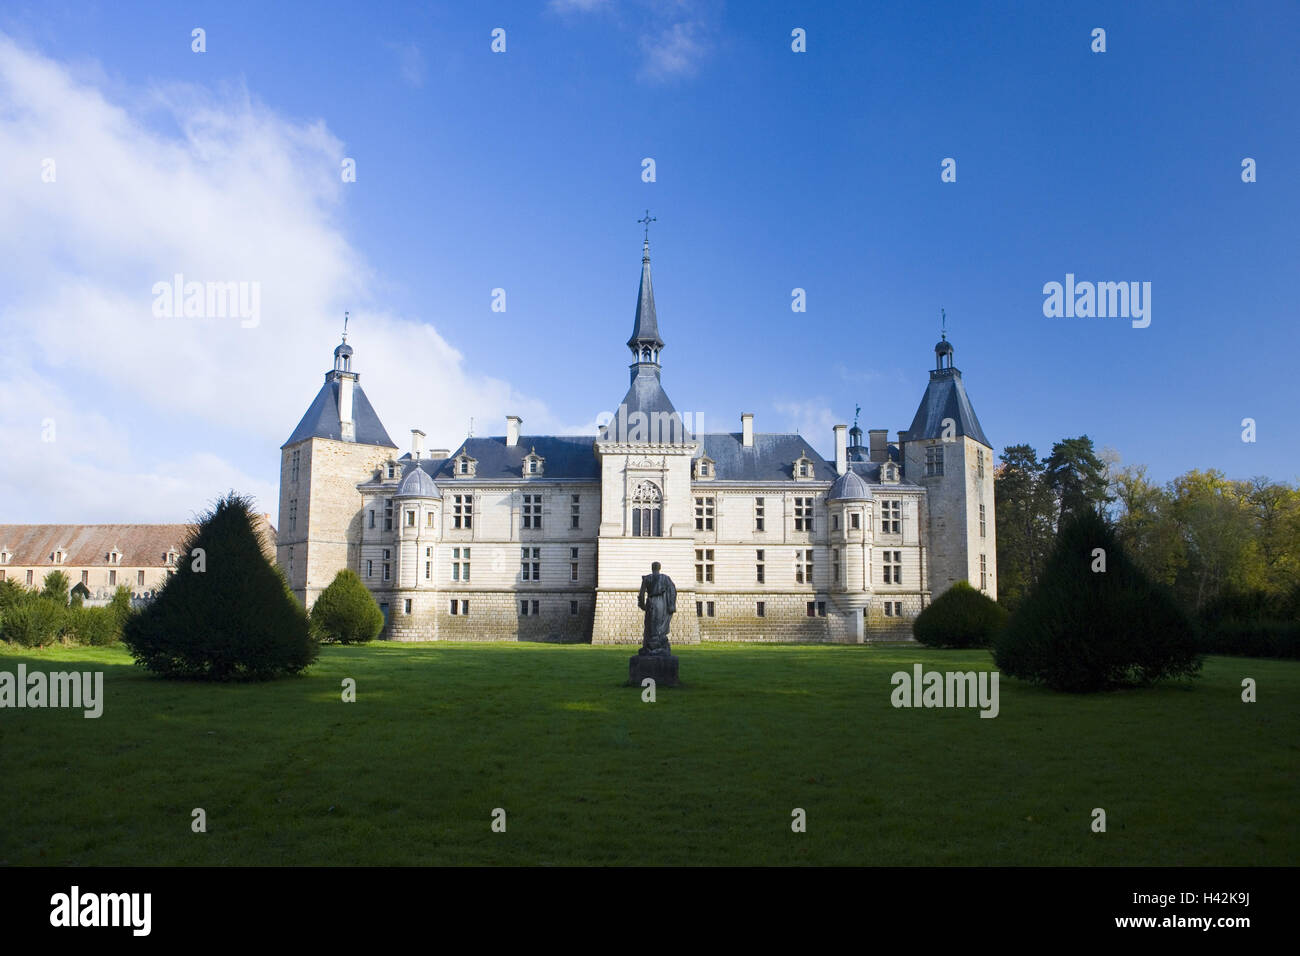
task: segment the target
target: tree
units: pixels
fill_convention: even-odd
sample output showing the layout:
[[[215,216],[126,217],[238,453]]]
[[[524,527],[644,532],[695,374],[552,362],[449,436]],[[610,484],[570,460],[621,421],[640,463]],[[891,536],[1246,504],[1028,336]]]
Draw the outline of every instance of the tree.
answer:
[[[340,570],[329,586],[319,595],[310,612],[310,622],[314,636],[319,640],[343,643],[361,643],[374,640],[381,631],[384,621],[382,611],[357,574],[349,569]]]
[[[68,603],[70,582],[66,574],[57,569],[51,571],[45,576],[41,595],[52,598],[65,605]]]
[[[1145,464],[1120,469],[1111,475],[1112,496],[1119,506],[1114,521],[1118,537],[1127,554],[1155,580],[1169,586],[1174,585],[1180,571],[1187,563],[1185,545],[1172,512],[1172,500],[1169,492],[1148,479]]]
[[[995,510],[999,599],[1006,608],[1013,608],[1022,600],[1037,579],[1055,534],[1055,507],[1053,495],[1044,478],[1044,467],[1032,445],[1022,444],[1006,447],[1000,457],[1001,464],[995,473]]]
[[[1227,479],[1220,471],[1212,469],[1207,471],[1191,471],[1173,480],[1170,485],[1171,512],[1177,524],[1186,550],[1187,564],[1177,583],[1178,592],[1185,602],[1199,610],[1229,582],[1237,589],[1247,590],[1262,587],[1263,574],[1254,560],[1254,523],[1241,486]]]
[[[1068,438],[1054,444],[1051,455],[1044,461],[1046,482],[1057,498],[1057,532],[1072,515],[1089,510],[1100,512],[1110,501],[1107,491],[1107,469],[1094,450],[1093,441],[1086,435],[1075,438]]]
[[[993,641],[996,666],[1006,674],[1063,691],[1088,692],[1194,674],[1200,669],[1192,623],[1165,588],[1150,579],[1126,554],[1113,529],[1095,511],[1083,510],[1069,516],[1037,585]]]
[[[1000,605],[964,580],[958,580],[919,614],[913,623],[913,635],[918,642],[931,646],[966,648],[988,646],[997,632],[1007,621],[1007,612]]]
[[[267,559],[249,499],[230,493],[202,517],[185,542],[183,553],[187,556],[148,607],[128,619],[122,638],[138,664],[165,677],[216,680],[263,680],[302,671],[316,659],[319,644],[311,637],[306,612],[291,594],[282,573]]]

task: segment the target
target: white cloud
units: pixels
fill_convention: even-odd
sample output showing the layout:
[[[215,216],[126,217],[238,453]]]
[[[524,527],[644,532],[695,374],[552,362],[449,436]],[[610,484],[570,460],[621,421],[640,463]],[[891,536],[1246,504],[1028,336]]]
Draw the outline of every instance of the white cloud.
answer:
[[[559,13],[569,13],[573,12],[588,13],[608,8],[610,0],[550,0],[548,7],[551,11]]]
[[[661,82],[694,76],[708,49],[701,26],[693,21],[680,21],[660,30],[642,35],[640,43],[644,57],[641,76],[652,81]]]
[[[400,74],[405,82],[412,87],[419,88],[423,86],[426,74],[426,64],[421,50],[415,43],[411,42],[403,43],[390,43],[388,47],[397,53]]]
[[[339,174],[345,147],[322,122],[289,121],[256,101],[247,90],[167,86],[134,91],[112,87],[94,70],[73,71],[0,35],[0,286],[7,290],[0,318],[8,374],[0,398],[0,521],[185,520],[227,489],[255,493],[274,517],[279,448],[320,386],[346,307],[354,313],[351,337],[365,389],[400,448],[408,427],[422,427],[436,446],[464,436],[467,415],[523,414],[542,427],[552,423],[543,403],[515,393],[507,383],[469,373],[461,356],[427,323],[456,317],[396,315],[367,306],[378,278],[335,221],[346,191]],[[259,282],[262,318],[256,328],[242,328],[237,318],[156,318],[151,287],[179,272],[188,280]],[[58,421],[57,441],[41,442],[40,421]],[[42,159],[55,159],[56,181],[41,182]],[[409,409],[424,409],[423,419],[402,421]]]
[[[811,400],[780,402],[774,402],[773,407],[778,414],[778,421],[783,429],[798,433],[813,444],[819,450],[823,448],[833,448],[833,425],[845,423],[836,419],[831,409],[820,399]]]

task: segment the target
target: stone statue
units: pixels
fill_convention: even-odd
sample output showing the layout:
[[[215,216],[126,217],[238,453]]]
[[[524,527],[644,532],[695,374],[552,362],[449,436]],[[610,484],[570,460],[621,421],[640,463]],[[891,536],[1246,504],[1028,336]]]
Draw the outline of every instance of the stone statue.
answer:
[[[671,656],[669,637],[670,622],[676,608],[676,589],[671,577],[660,572],[661,564],[656,561],[652,563],[652,573],[643,576],[638,596],[638,607],[644,611],[643,642],[638,654],[665,657]]]

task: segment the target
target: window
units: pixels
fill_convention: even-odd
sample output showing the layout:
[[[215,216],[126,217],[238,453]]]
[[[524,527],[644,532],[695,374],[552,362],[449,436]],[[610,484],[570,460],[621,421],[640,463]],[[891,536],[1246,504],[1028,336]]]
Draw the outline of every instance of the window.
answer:
[[[755,498],[755,531],[765,531],[765,499],[761,497]]]
[[[983,504],[979,504],[979,533],[980,537],[986,537],[987,524],[986,523],[986,506]]]
[[[296,530],[297,499],[295,498],[290,500],[289,505],[289,510],[288,521],[290,530]]]
[[[454,495],[453,500],[453,529],[472,529],[473,513],[473,506],[472,495]]]
[[[142,569],[137,572],[137,587],[143,587],[145,583],[145,573]]]
[[[395,467],[394,463],[390,462],[387,465],[386,478],[392,480],[395,476]]]
[[[985,461],[983,449],[977,449],[977,475],[980,479],[985,477]]]
[[[756,551],[756,582],[760,584],[765,583],[765,550],[760,549]]]
[[[425,561],[424,576],[425,580],[431,580],[431,561]]]
[[[860,513],[856,512],[852,512],[850,515],[850,528],[853,530],[860,530]]]
[[[979,558],[980,570],[980,590],[987,590],[987,559],[985,554],[980,554]]]
[[[404,614],[409,615],[412,613],[412,600],[408,598],[404,600]]]
[[[525,494],[523,498],[522,521],[522,527],[526,529],[540,529],[542,525],[542,496],[538,494]]]
[[[450,602],[450,615],[457,615],[459,602],[453,598]]]
[[[570,569],[571,573],[570,578],[571,582],[575,582],[579,580],[579,567],[578,556],[579,548],[570,548]]]
[[[578,613],[578,601],[574,600],[570,600],[570,615],[575,617]]]
[[[695,531],[709,531],[714,529],[715,497],[695,497]]]
[[[932,476],[943,475],[944,471],[944,465],[943,446],[941,444],[928,446],[926,450],[926,476]]]
[[[695,569],[697,583],[712,583],[714,579],[714,549],[696,549],[695,553],[696,559]]]
[[[632,535],[637,536],[662,536],[661,519],[662,496],[660,490],[653,482],[643,480],[636,483],[632,497]]]
[[[294,450],[291,454],[291,481],[296,483],[299,479],[300,450]]]
[[[117,573],[116,569],[110,569],[108,573],[108,580],[109,586],[116,586],[117,582]]]
[[[536,547],[530,548],[526,547],[521,549],[521,578],[525,581],[531,580],[540,581],[540,548]]]
[[[823,601],[817,601],[817,612],[818,616],[822,617],[826,617],[826,603]]]
[[[812,601],[808,601],[806,607],[806,612],[808,617],[814,617],[816,614],[816,602]]]
[[[53,553],[53,564],[62,564],[64,560],[65,554],[60,548]]]
[[[450,602],[450,614],[454,615],[467,616],[469,613],[469,600],[462,600],[452,599]]]
[[[368,559],[366,563],[366,577],[373,577],[373,560]]]
[[[470,548],[452,548],[452,581],[468,582],[470,578]]]
[[[431,528],[435,527],[435,514],[433,510],[431,510],[426,513],[426,527]]]
[[[712,601],[707,601],[705,604],[706,617],[715,617],[715,603]]]
[[[26,575],[26,585],[30,588],[33,584],[33,570],[27,570]]]
[[[881,530],[883,534],[901,534],[901,500],[887,500],[881,500]]]
[[[576,529],[580,528],[580,495],[574,493],[571,497],[570,510],[571,528]]]
[[[796,583],[811,584],[813,579],[813,549],[808,549],[795,550],[795,577]]]
[[[901,584],[901,551],[896,550],[890,551],[883,551],[882,561],[883,583]]]
[[[838,514],[832,514],[832,530],[838,531],[840,527],[840,520]]]
[[[814,499],[810,497],[795,497],[794,502],[794,530],[811,532],[814,530],[813,523],[813,507]]]
[[[81,573],[81,583],[84,585],[88,585],[88,579],[89,575],[88,571],[84,570]]]
[[[715,605],[713,601],[705,602],[701,601],[696,602],[697,617],[702,617],[706,616],[711,617],[715,617]]]
[[[885,617],[902,617],[902,602],[898,601],[887,601],[883,603],[884,611]]]
[[[384,510],[384,530],[389,531],[393,530],[393,500],[390,498],[385,499]]]
[[[521,616],[529,616],[529,611],[530,600],[520,600]],[[539,613],[539,600],[531,600],[531,615],[536,617]]]
[[[384,562],[383,567],[383,580],[387,581],[391,580],[391,564],[387,562]]]
[[[697,601],[696,604],[697,617],[703,617],[703,601]]]
[[[833,572],[833,578],[836,583],[839,583],[841,579],[840,554],[840,550],[837,548],[832,550]]]
[[[7,571],[3,569],[0,569],[0,581],[4,581],[7,580]]]
[[[756,604],[756,617],[765,617],[765,601],[757,601]]]
[[[408,509],[406,512],[406,527],[414,527],[416,523],[416,511]]]
[[[470,460],[467,458],[461,458],[458,460],[459,466],[459,473],[462,475],[467,475],[471,474],[470,465]]]
[[[544,457],[537,455],[534,447],[527,456],[525,456],[522,475],[525,477],[542,475],[544,470]]]
[[[375,510],[371,509],[369,512],[369,519],[368,526],[371,530],[375,528]]]

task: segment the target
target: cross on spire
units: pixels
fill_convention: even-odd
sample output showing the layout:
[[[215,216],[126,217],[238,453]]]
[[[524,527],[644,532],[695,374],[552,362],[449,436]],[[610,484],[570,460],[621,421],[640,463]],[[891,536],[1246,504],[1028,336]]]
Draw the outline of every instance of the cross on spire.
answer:
[[[645,230],[645,234],[644,238],[647,243],[648,241],[648,227],[650,222],[657,221],[657,217],[651,217],[647,208],[644,218],[637,220],[638,223],[644,224]]]

